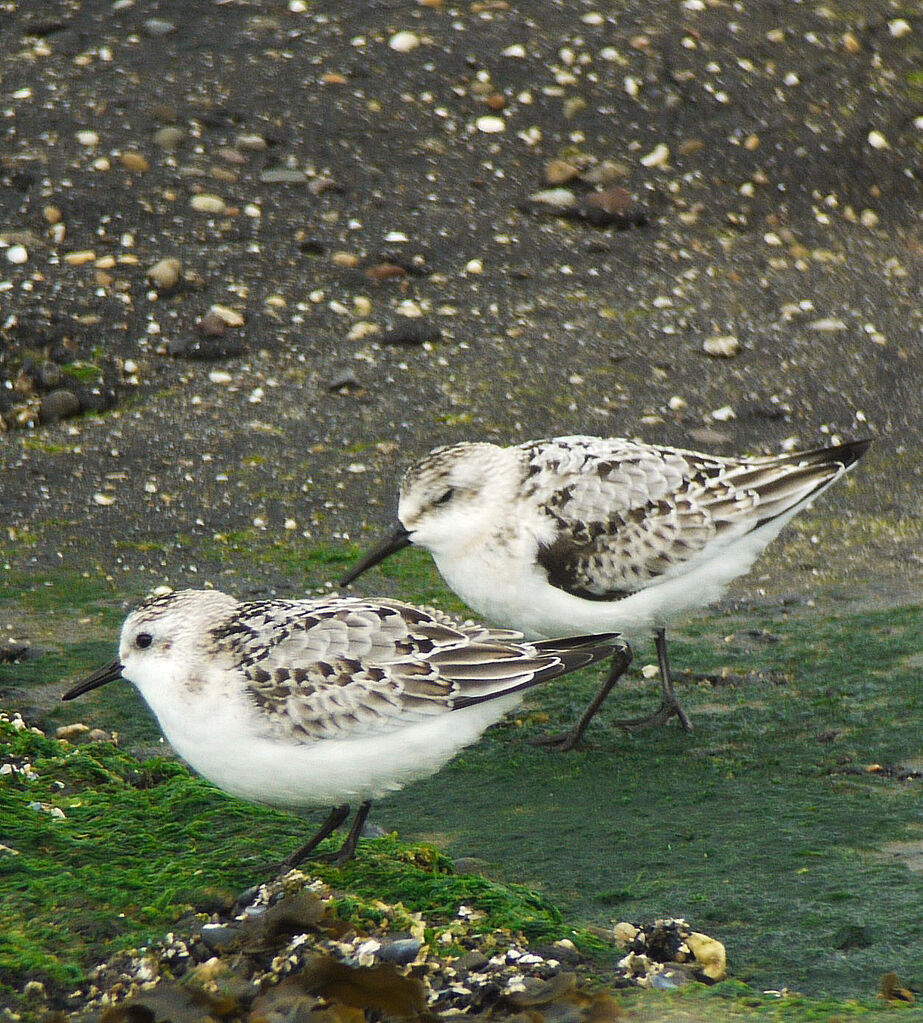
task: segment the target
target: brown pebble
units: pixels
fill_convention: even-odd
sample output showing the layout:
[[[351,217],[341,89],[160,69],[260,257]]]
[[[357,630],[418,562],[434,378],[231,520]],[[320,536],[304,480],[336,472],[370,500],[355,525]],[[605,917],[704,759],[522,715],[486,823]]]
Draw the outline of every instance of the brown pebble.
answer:
[[[42,423],[52,423],[79,413],[81,407],[79,399],[73,392],[62,388],[53,391],[42,397],[39,415]]]
[[[485,103],[490,109],[497,110],[503,109],[506,105],[506,98],[502,93],[494,92],[485,97]]]
[[[559,159],[553,159],[546,164],[544,171],[544,176],[547,183],[553,185],[560,185],[577,178],[580,174],[579,168],[565,160]]]
[[[691,155],[700,151],[704,148],[705,144],[703,140],[695,138],[683,141],[678,148],[679,154],[683,156]]]
[[[344,85],[348,83],[348,80],[346,76],[335,72],[327,72],[321,77],[321,81],[323,84],[336,85]]]
[[[135,152],[127,152],[120,155],[120,160],[123,166],[128,170],[134,173],[142,173],[147,172],[150,168],[149,162],[143,154]]]
[[[43,215],[47,223],[54,225],[59,223],[62,219],[62,211],[57,207],[52,205],[44,206]]]
[[[198,327],[201,333],[206,337],[219,337],[223,336],[227,328],[227,323],[221,316],[214,312],[210,311],[198,321]]]
[[[407,270],[400,265],[388,262],[384,262],[367,268],[365,274],[370,280],[379,281],[407,276]]]

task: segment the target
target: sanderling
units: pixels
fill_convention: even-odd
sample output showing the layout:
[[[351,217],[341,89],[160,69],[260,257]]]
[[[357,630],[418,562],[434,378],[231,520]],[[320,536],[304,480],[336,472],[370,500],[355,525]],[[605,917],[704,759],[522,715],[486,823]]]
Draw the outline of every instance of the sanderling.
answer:
[[[337,863],[351,858],[373,799],[433,773],[518,703],[524,689],[610,656],[625,669],[632,658],[628,645],[613,633],[542,642],[523,642],[519,633],[456,620],[436,610],[385,599],[338,598],[244,602],[214,590],[183,590],[148,599],[129,615],[122,628],[118,658],[63,694],[66,701],[124,676],[138,688],[174,749],[199,773],[225,791],[241,798],[291,810],[335,804],[321,830],[284,862],[294,867],[347,818],[352,800],[361,802]]]
[[[844,474],[868,448],[869,440],[768,457],[725,457],[613,438],[578,436],[532,441],[506,448],[489,443],[461,443],[435,449],[409,468],[401,481],[397,526],[343,578],[342,585],[412,542],[430,551],[445,581],[470,607],[493,622],[515,628],[532,637],[618,629],[632,639],[642,630],[654,629],[663,693],[661,707],[650,716],[616,722],[626,728],[662,724],[675,714],[687,731],[691,726],[673,691],[664,628],[679,612],[713,603],[732,580],[747,571],[756,557],[798,511]],[[580,738],[608,691],[604,686],[572,730],[547,742],[570,749]]]

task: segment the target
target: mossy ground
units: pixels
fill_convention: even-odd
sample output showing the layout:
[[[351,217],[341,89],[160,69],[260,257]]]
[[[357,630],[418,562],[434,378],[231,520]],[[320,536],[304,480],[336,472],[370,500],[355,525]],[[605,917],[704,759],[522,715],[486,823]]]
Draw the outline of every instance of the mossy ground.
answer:
[[[628,998],[639,1018],[664,1018],[670,1005],[695,1018],[869,1018],[879,977],[892,969],[918,994],[923,988],[923,877],[890,850],[923,841],[918,779],[906,776],[923,765],[918,713],[923,610],[911,607],[862,614],[756,607],[697,619],[677,633],[671,648],[683,698],[696,726],[691,736],[674,727],[630,735],[607,726],[607,719],[644,712],[656,701],[656,683],[643,681],[637,669],[653,652],[638,648],[635,668],[594,725],[582,750],[562,756],[529,744],[543,729],[568,722],[600,681],[593,669],[533,694],[515,719],[495,729],[436,776],[375,805],[374,820],[406,841],[429,843],[411,850],[392,839],[365,843],[357,863],[340,873],[320,870],[350,894],[343,909],[361,915],[377,897],[447,921],[463,900],[489,911],[488,925],[518,928],[534,939],[572,935],[605,960],[584,926],[678,914],[726,944],[734,983],[671,1000],[645,993]],[[47,739],[6,732],[15,761],[34,764],[37,781],[16,774],[0,777],[0,841],[12,850],[0,855],[0,895],[4,908],[0,979],[13,1005],[25,981],[36,976],[64,989],[80,981],[82,970],[108,951],[153,940],[192,910],[224,905],[305,836],[306,825],[291,817],[228,798],[166,758],[140,762],[105,744],[69,750]],[[71,706],[55,702],[64,684],[112,656],[125,596],[104,579],[63,579],[41,587],[9,575],[0,597],[8,609],[56,622],[58,635],[69,636],[73,619],[82,621],[79,638],[26,663],[0,666],[4,711],[22,710],[50,734],[59,723],[80,720],[121,732],[123,749],[156,749],[157,726],[131,686],[114,687]],[[458,608],[425,559],[409,554],[369,580],[366,588]],[[290,556],[285,567],[318,584],[335,575],[353,552],[327,547]],[[433,846],[449,857],[477,857],[483,877],[456,876]],[[762,989],[786,987],[804,993],[800,1006],[759,996]],[[63,809],[66,819],[54,819],[41,803]],[[729,678],[710,683],[684,671]]]

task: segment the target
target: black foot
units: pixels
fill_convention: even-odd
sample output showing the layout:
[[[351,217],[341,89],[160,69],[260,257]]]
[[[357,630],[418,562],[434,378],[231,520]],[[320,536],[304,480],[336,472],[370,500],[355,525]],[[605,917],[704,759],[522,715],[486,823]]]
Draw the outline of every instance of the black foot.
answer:
[[[527,740],[530,745],[541,747],[558,752],[567,752],[575,748],[579,743],[582,737],[583,730],[576,727],[564,732],[544,735]]]

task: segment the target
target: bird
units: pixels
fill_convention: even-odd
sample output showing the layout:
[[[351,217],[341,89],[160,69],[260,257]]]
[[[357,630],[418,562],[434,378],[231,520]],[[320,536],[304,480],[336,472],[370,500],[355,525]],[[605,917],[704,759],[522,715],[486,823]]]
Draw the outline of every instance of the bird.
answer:
[[[491,622],[516,629],[531,638],[588,631],[618,630],[631,641],[653,629],[661,677],[662,703],[652,715],[614,722],[628,730],[660,725],[675,716],[687,732],[693,726],[675,694],[666,641],[666,626],[684,611],[713,603],[732,580],[747,572],[755,559],[793,516],[849,470],[869,447],[869,439],[777,455],[726,457],[627,439],[577,435],[534,440],[511,446],[469,441],[437,447],[409,466],[401,479],[396,526],[340,580],[344,588],[373,566],[412,543],[429,551],[448,586],[472,609]],[[573,727],[542,741],[563,751],[575,747],[615,682],[611,674]]]
[[[317,833],[282,862],[285,869],[299,865],[349,817],[351,803],[359,801],[355,819],[334,861],[341,865],[353,857],[373,800],[433,773],[516,705],[526,689],[610,656],[625,668],[631,660],[630,646],[613,633],[527,643],[518,632],[459,621],[439,611],[389,599],[332,596],[315,599],[278,599],[244,602],[218,590],[186,589],[149,597],[127,616],[121,631],[118,657],[66,691],[61,698],[68,701],[123,677],[138,688],[174,750],[197,772],[226,792],[243,799],[297,812],[313,806],[334,806]]]

